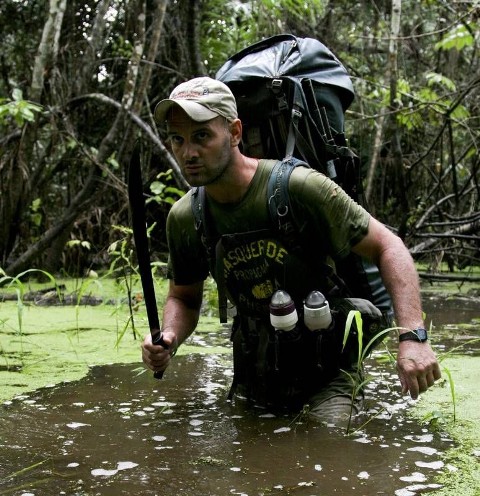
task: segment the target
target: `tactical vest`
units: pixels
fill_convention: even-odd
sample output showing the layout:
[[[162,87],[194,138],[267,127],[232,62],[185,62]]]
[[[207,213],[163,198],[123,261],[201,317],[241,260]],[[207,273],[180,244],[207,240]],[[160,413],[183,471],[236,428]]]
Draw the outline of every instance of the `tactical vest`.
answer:
[[[364,319],[362,346],[366,345],[377,332],[386,324],[380,311],[367,300],[345,297],[352,296],[332,268],[323,261],[311,256],[312,247],[303,247],[297,240],[294,244],[283,231],[275,228],[218,236],[210,219],[203,188],[196,188],[192,193],[192,204],[196,227],[206,251],[211,273],[216,281],[219,295],[219,306],[221,321],[226,321],[227,297],[236,307],[237,312],[232,328],[234,374],[231,395],[236,392],[254,401],[257,405],[299,407],[317,390],[334,377],[342,369],[348,369],[357,363],[359,355],[358,332],[354,323],[349,332],[349,338],[345,340],[345,324],[349,311],[360,309]],[[335,324],[328,330],[320,332],[312,332],[303,325],[303,301],[311,290],[320,290],[330,301]],[[294,332],[284,333],[274,330],[269,321],[269,306],[271,295],[278,289],[287,289],[294,302],[299,314],[299,323]]]

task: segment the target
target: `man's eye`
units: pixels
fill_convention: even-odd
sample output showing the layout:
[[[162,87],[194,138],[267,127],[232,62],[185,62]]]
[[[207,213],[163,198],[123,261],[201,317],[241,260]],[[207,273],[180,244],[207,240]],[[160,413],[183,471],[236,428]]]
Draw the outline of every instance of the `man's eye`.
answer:
[[[196,134],[196,137],[198,141],[203,141],[207,139],[209,135],[208,134],[207,132],[203,132],[203,131]]]
[[[182,139],[180,136],[172,135],[169,138],[172,145],[177,145],[177,146],[181,144],[183,140]]]

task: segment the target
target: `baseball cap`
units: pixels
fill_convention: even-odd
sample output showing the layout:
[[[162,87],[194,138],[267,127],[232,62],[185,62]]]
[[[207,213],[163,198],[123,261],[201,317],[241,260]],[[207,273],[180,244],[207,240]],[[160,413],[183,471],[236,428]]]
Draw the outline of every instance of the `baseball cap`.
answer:
[[[157,122],[161,123],[166,120],[169,111],[174,105],[178,105],[188,114],[190,118],[197,122],[202,122],[207,121],[219,116],[223,116],[230,121],[236,119],[238,116],[235,98],[228,86],[217,80],[207,77],[199,77],[180,84],[171,92],[170,97],[159,102],[154,111],[154,116]]]

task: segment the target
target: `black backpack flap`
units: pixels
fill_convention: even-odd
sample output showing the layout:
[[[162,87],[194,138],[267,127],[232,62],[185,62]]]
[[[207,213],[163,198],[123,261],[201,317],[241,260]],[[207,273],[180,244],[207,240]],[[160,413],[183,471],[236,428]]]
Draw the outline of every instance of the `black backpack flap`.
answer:
[[[254,44],[235,54],[217,71],[216,78],[228,85],[234,82],[248,81],[252,78],[275,78],[290,77],[299,79],[308,78],[315,82],[339,88],[339,94],[343,112],[350,106],[354,97],[354,92],[351,80],[344,66],[332,52],[320,41],[310,38],[302,38],[289,34],[284,34],[271,37]]]
[[[232,56],[217,73],[216,77],[229,86],[236,98],[239,115],[244,125],[242,146],[244,153],[259,158],[281,158],[295,156],[301,157],[313,166],[333,179],[337,178],[334,161],[346,153],[350,160],[351,152],[346,146],[344,134],[344,111],[351,103],[354,96],[352,83],[345,68],[329,49],[319,41],[311,38],[300,38],[287,34],[272,37],[252,45]]]

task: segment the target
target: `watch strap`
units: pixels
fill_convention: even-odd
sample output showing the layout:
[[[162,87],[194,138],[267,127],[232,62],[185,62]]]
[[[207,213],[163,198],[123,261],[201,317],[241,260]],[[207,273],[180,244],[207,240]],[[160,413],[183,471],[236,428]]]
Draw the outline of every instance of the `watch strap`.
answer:
[[[419,328],[403,333],[399,335],[399,342],[410,340],[419,342],[423,342],[427,341],[428,337],[426,329],[424,328],[419,327]]]

